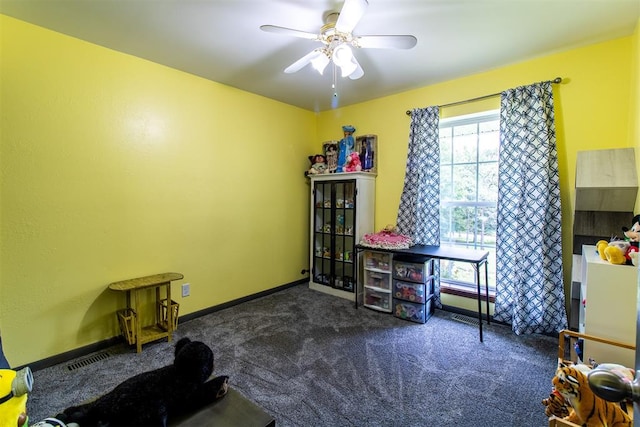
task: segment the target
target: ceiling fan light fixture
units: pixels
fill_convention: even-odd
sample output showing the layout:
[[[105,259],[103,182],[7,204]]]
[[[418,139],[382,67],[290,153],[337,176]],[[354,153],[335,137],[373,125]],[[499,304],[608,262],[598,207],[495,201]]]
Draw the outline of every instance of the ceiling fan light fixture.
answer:
[[[348,66],[349,63],[353,62],[353,54],[349,46],[345,44],[340,44],[333,50],[332,57],[333,61],[337,66],[341,67]]]
[[[311,61],[313,68],[319,72],[322,76],[326,67],[329,63],[330,61],[329,57],[325,54],[323,53],[323,54],[318,56]]]
[[[340,66],[342,73],[342,77],[348,77],[354,73],[358,67],[358,65],[353,61],[351,61],[347,63]]]

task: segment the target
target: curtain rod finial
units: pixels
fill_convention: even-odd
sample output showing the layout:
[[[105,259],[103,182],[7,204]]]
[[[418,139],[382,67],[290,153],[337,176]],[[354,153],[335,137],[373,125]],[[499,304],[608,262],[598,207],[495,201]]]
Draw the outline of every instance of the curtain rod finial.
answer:
[[[562,82],[562,78],[560,77],[556,77],[553,81],[552,79],[552,83],[558,84]]]
[[[410,116],[411,114],[411,110],[407,110],[406,112],[407,113],[405,114]]]

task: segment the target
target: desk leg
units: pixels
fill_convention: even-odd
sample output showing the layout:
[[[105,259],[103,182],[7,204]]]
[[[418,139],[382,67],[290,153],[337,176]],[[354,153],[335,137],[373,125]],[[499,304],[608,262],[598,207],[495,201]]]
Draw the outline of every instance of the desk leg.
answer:
[[[487,319],[487,323],[490,324],[490,313],[489,309],[490,303],[489,289],[488,280],[488,262],[486,261],[484,262],[485,276],[485,287],[486,297]]]
[[[473,264],[476,272],[477,293],[478,309],[479,331],[480,342],[483,342],[483,332],[482,309],[482,297],[481,293],[480,274],[480,269],[478,264]]]
[[[142,336],[141,331],[141,314],[139,306],[140,299],[137,290],[132,290],[133,293],[134,307],[136,322],[136,349],[137,353],[141,353],[142,349],[142,345],[141,340]]]

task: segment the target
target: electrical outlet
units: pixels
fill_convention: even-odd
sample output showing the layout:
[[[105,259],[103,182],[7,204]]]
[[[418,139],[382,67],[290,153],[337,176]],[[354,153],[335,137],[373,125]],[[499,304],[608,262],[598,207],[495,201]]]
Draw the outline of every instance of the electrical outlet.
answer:
[[[190,294],[190,284],[188,283],[184,283],[186,284],[182,284],[182,297],[188,297]]]

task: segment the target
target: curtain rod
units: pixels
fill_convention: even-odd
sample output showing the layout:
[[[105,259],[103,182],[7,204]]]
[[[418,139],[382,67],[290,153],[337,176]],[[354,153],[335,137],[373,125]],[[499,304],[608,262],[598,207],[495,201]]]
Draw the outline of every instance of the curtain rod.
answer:
[[[455,102],[450,103],[437,106],[440,108],[447,107],[464,104],[481,100],[490,98],[501,95],[500,91],[499,93],[495,93],[474,98]],[[562,77],[558,77],[550,81],[551,83],[558,84],[562,82]],[[407,110],[406,113],[407,115],[411,115],[411,110]]]

